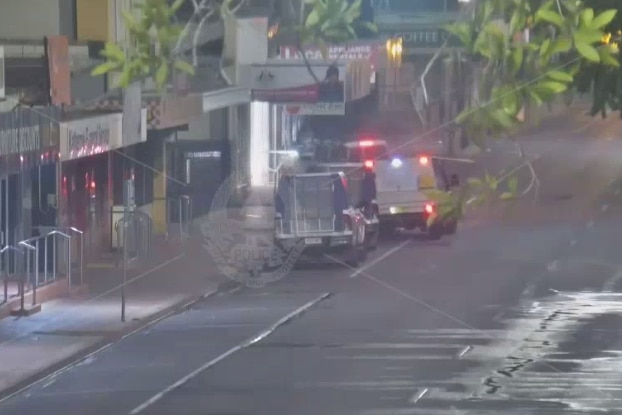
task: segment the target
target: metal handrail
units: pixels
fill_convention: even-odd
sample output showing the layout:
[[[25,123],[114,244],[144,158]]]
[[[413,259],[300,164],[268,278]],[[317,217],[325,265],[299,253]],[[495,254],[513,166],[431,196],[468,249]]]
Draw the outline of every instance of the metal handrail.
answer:
[[[84,232],[74,227],[68,227],[64,229],[74,232],[79,235],[80,245],[80,283],[82,286],[84,279]]]
[[[71,287],[72,282],[71,261],[71,245],[69,244],[67,261],[68,261],[67,275],[69,287]],[[57,235],[62,237],[70,242],[72,238],[71,236],[58,230],[54,230],[50,232],[45,236],[53,236],[53,237]],[[54,242],[53,247],[54,245],[53,267],[52,271],[54,280],[56,276],[56,238],[53,239]],[[48,259],[47,252],[48,254],[47,246],[46,242],[45,253],[45,260],[47,266],[47,257]]]
[[[20,254],[24,255],[24,252],[20,249],[10,245],[8,245],[0,249],[0,265],[2,265],[2,259],[4,258],[4,254],[9,251],[16,252]],[[8,267],[5,271],[3,282],[4,288],[4,301],[7,302],[8,300]],[[24,305],[24,298],[24,282],[22,277],[20,284],[20,293],[22,297],[22,309]],[[1,272],[1,266],[0,269]],[[8,265],[8,260],[7,263]]]
[[[75,227],[70,226],[53,228],[54,227],[44,227],[40,226],[36,229],[48,229],[52,228],[52,232],[55,231],[66,231],[61,233],[68,235],[70,231],[79,235],[80,241],[80,253],[79,251],[80,258],[79,262],[80,270],[80,284],[83,284],[84,280],[84,234],[85,232]],[[46,234],[37,236],[24,240],[24,242],[30,242],[46,238],[45,239],[45,263],[44,278],[47,282],[48,269],[47,271],[47,238],[52,235],[50,233]],[[54,280],[56,272],[54,268],[53,278]],[[55,255],[56,249],[54,245],[54,257]],[[73,265],[69,262],[68,266],[70,267]],[[69,246],[68,250],[71,250],[72,246]]]
[[[32,306],[34,307],[36,304],[36,297],[38,282],[39,260],[39,256],[38,254],[39,250],[38,246],[40,245],[36,241],[34,246],[24,241],[22,241],[17,244],[25,248],[26,248],[25,254],[26,256],[26,272],[24,280],[28,280],[30,277],[30,255],[33,250],[35,253],[35,277],[32,288],[33,292],[32,297]],[[21,307],[22,311],[24,308],[24,294],[22,291]]]

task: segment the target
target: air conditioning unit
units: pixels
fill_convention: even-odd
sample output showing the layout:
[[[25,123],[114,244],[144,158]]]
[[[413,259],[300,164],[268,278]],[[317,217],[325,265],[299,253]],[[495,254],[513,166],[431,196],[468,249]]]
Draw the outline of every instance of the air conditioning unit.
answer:
[[[5,61],[4,46],[0,46],[0,99],[5,99],[6,97],[5,82]]]

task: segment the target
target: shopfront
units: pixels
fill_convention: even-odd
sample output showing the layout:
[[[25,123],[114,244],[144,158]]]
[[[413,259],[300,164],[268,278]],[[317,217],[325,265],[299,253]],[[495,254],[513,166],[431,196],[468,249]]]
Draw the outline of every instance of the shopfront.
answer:
[[[250,111],[251,126],[250,155],[251,186],[263,186],[274,182],[283,158],[282,150],[297,149],[306,146],[306,140],[321,139],[335,139],[341,136],[340,129],[345,119],[347,102],[369,94],[370,89],[371,71],[369,62],[364,60],[333,63],[310,61],[311,72],[303,61],[296,58],[289,60],[280,58],[263,65],[248,65],[239,67],[240,83],[252,90],[252,101]],[[305,120],[322,117],[321,128],[309,133],[304,132]]]
[[[60,124],[60,151],[61,155],[60,194],[60,221],[63,226],[73,226],[85,232],[88,245],[92,252],[102,250],[110,240],[110,211],[113,193],[113,186],[110,151],[122,147],[122,114],[114,113],[64,122]]]
[[[56,217],[56,165],[59,153],[59,139],[58,122],[61,111],[56,107],[36,107],[31,109],[20,109],[0,114],[0,246],[13,245],[36,234],[38,226],[54,226]]]

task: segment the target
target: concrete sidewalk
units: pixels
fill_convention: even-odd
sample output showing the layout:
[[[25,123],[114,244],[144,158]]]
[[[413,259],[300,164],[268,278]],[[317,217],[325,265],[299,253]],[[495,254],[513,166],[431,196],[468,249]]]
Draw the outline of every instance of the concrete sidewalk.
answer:
[[[181,246],[179,242],[168,243],[162,239],[155,242],[153,249],[153,259],[128,271],[126,289],[126,321],[121,323],[121,271],[114,269],[85,270],[85,281],[90,289],[82,294],[46,302],[40,313],[24,318],[7,318],[0,320],[0,397],[9,395],[32,382],[65,366],[137,330],[174,312],[182,310],[184,306],[201,299],[220,289],[235,288],[234,284],[222,276],[206,253],[200,235],[194,235]]]

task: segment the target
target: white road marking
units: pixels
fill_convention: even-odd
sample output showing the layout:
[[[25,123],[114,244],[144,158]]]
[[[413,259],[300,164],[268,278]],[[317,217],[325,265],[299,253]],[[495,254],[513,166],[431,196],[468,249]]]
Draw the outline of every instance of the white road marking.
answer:
[[[272,334],[276,330],[283,325],[307,311],[322,301],[330,297],[332,293],[325,293],[320,296],[298,308],[253,337],[235,346],[224,353],[206,363],[153,396],[128,413],[131,415],[135,415],[140,413],[159,401],[168,394],[174,391],[205,371],[227,358],[236,353],[263,340]]]
[[[398,245],[391,249],[386,252],[382,255],[360,268],[350,275],[349,278],[354,278],[358,276],[385,259],[392,255],[399,250],[410,243],[411,243],[411,239],[404,241]]]
[[[614,292],[615,287],[621,280],[622,282],[622,270],[618,270],[613,276],[613,277],[606,281],[606,282],[603,287],[602,291],[606,293],[610,293]]]
[[[458,354],[457,358],[460,359],[462,358],[469,352],[473,349],[473,346],[469,346],[471,345],[467,346]]]
[[[429,391],[429,390],[430,389],[426,388],[416,393],[410,398],[409,402],[413,404],[417,404]]]

